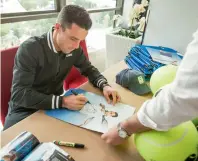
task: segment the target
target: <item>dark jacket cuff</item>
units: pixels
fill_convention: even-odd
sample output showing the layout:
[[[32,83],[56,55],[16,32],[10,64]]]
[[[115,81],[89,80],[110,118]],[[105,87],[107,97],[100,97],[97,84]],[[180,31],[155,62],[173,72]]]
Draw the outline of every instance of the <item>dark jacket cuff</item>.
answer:
[[[57,96],[53,95],[52,98],[52,109],[57,109],[62,108],[62,98],[64,97],[60,96]]]

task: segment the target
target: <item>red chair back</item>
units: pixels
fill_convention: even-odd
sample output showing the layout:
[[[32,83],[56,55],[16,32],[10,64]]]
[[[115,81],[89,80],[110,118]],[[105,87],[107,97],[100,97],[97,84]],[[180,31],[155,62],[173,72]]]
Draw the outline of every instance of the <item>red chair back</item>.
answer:
[[[16,52],[17,52],[18,47],[16,47],[7,49],[1,51],[1,120],[2,124],[4,124],[6,115],[7,115],[8,109],[8,103],[10,99],[11,93],[11,89],[13,73],[14,60]]]

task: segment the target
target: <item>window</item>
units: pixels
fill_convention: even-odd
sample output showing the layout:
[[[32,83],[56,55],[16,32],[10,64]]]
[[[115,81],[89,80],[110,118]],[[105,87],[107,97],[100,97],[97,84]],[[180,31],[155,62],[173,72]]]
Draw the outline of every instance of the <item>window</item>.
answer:
[[[93,24],[92,28],[89,33],[86,39],[88,48],[89,51],[101,49],[105,49],[105,33],[112,29],[113,25],[113,17],[116,11],[122,11],[122,5],[123,0],[1,0],[1,11],[2,15],[1,22],[1,36],[2,50],[10,47],[19,45],[25,40],[31,36],[40,35],[48,31],[54,23],[59,11],[65,4],[67,5],[72,4],[79,5],[87,9],[90,14]]]
[[[32,36],[41,35],[49,30],[56,21],[56,18],[53,18],[49,19],[44,19],[29,21],[25,21],[13,23],[3,24],[1,26],[1,49],[4,49],[20,45],[23,41]]]
[[[67,0],[67,4],[72,4],[79,5],[87,9],[92,9],[103,8],[116,7],[116,0]]]
[[[1,49],[4,49],[19,45],[24,41],[27,39],[32,36],[37,36],[41,35],[49,30],[53,25],[56,21],[56,18],[53,18],[49,19],[44,19],[29,21],[16,22],[16,23],[1,24]],[[112,21],[115,11],[107,11],[109,12],[105,12],[91,13],[90,16],[93,22],[93,25],[86,39],[88,50],[91,51],[100,49],[105,48],[105,33],[112,29],[113,25],[113,21]]]
[[[12,13],[21,12],[38,11],[51,10],[55,10],[56,7],[55,6],[54,0],[1,0],[1,13]]]
[[[106,48],[105,47],[105,35],[108,31],[112,30],[113,26],[113,17],[115,13],[115,11],[110,11],[106,12],[103,12],[91,13],[90,16],[93,22],[93,25],[86,39],[86,41],[89,52],[92,51],[102,49]]]

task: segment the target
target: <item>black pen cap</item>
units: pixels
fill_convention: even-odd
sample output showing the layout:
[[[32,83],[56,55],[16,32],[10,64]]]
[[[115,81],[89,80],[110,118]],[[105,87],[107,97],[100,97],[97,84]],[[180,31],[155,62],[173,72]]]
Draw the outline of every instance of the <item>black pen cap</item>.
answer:
[[[83,144],[75,143],[74,147],[77,148],[84,148],[86,146]]]

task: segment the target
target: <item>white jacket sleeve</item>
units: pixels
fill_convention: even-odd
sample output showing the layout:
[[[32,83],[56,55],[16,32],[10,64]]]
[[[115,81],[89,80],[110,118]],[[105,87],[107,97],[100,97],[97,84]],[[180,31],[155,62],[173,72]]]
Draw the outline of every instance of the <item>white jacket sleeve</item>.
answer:
[[[170,84],[165,86],[159,93],[156,97],[144,103],[140,109],[137,114],[139,121],[145,126],[160,131],[165,131],[183,122],[191,120],[194,118],[198,117],[198,29],[194,36],[194,40],[188,45],[186,53],[180,65],[174,82]]]

